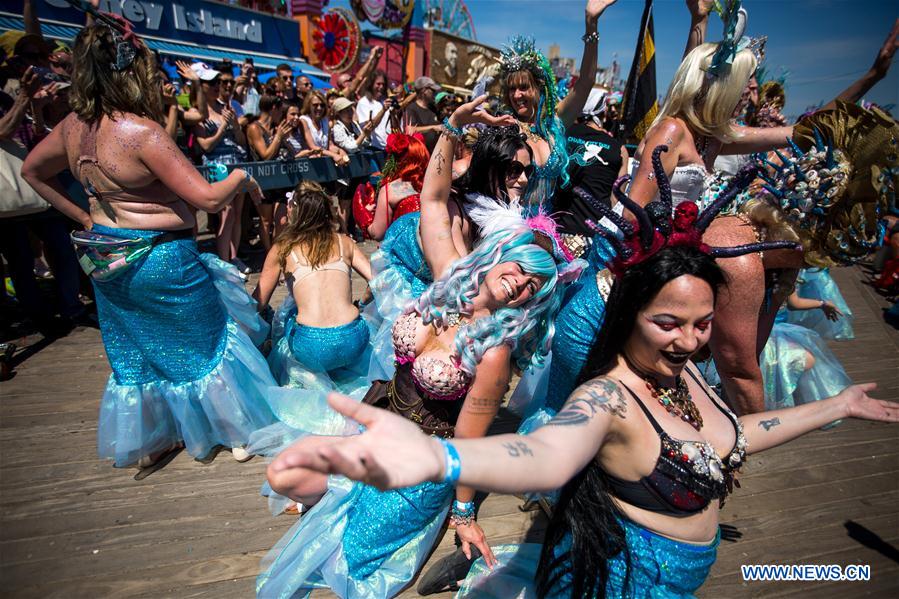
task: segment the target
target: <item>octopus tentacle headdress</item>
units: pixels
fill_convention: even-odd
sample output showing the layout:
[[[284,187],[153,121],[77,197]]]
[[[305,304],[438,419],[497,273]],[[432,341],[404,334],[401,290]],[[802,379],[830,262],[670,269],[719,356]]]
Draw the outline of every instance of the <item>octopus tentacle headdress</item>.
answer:
[[[622,187],[631,177],[621,176],[612,187],[615,197],[636,217],[636,223],[630,223],[581,189],[577,190],[578,195],[587,200],[618,227],[623,236],[593,221],[587,221],[588,226],[607,239],[616,248],[618,255],[609,266],[614,274],[620,275],[628,268],[648,259],[666,247],[679,246],[690,246],[716,257],[733,257],[755,252],[777,249],[788,249],[801,250],[801,245],[791,241],[777,241],[761,242],[732,247],[710,247],[702,241],[703,234],[717,214],[734,199],[756,177],[757,167],[751,165],[743,168],[729,183],[714,202],[701,212],[695,203],[683,202],[674,207],[672,216],[672,198],[669,180],[661,163],[661,153],[668,151],[668,146],[660,145],[653,150],[652,163],[659,189],[659,199],[651,202],[644,208],[627,196]]]

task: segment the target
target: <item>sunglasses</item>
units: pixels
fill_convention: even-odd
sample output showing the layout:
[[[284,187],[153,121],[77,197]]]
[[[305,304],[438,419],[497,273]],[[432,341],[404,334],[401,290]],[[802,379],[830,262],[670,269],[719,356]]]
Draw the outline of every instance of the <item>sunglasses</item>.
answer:
[[[516,160],[512,160],[508,165],[506,171],[506,178],[511,180],[518,179],[523,172],[527,178],[531,178],[535,169],[534,165],[530,164],[526,166]]]

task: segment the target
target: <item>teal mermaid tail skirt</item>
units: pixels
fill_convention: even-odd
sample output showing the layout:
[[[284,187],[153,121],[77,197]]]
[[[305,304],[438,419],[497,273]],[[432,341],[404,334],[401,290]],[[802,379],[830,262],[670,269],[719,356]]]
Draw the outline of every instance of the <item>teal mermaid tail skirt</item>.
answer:
[[[605,590],[606,598],[651,599],[690,599],[705,581],[716,559],[719,536],[707,545],[684,543],[656,534],[631,521],[619,518],[625,534],[630,564],[629,569],[623,552],[608,562],[609,576]],[[456,598],[503,599],[511,597],[518,599],[537,599],[534,580],[542,548],[540,544],[528,543],[520,545],[505,545],[492,548],[499,563],[491,572],[482,559],[476,561],[458,593]],[[563,588],[549,596],[560,599],[571,596]]]
[[[268,358],[270,368],[279,385],[299,389],[318,391],[338,391],[347,395],[355,395],[360,391],[364,392],[368,387],[367,373],[371,350],[370,338],[374,327],[370,320],[361,316],[346,324],[334,327],[312,327],[296,323],[297,308],[292,297],[288,295],[273,319],[273,348]]]
[[[836,283],[830,275],[828,268],[811,268],[800,271],[797,282],[797,291],[800,297],[827,300],[831,302],[843,313],[843,317],[835,321],[828,320],[822,310],[800,310],[790,311],[787,320],[791,324],[802,326],[814,330],[824,339],[837,340],[841,341],[854,339],[854,333],[853,328],[854,316],[842,295]]]
[[[265,391],[275,383],[264,359],[254,345],[267,335],[268,325],[259,317],[234,268],[211,254],[200,254],[193,239],[180,239],[160,244],[113,280],[94,282],[102,339],[113,372],[102,397],[98,429],[98,450],[101,457],[112,459],[117,467],[133,465],[139,458],[183,442],[189,454],[201,459],[219,445],[233,447],[245,445],[251,433],[274,422],[274,416],[265,398]],[[125,238],[154,237],[163,232],[94,226],[96,232]]]
[[[832,397],[853,383],[838,360],[816,332],[808,328],[784,322],[778,317],[760,358],[760,363],[764,384],[766,410],[786,408]]]
[[[577,385],[578,379],[604,321],[606,304],[597,286],[597,274],[614,256],[614,250],[606,240],[596,237],[588,255],[589,268],[584,271],[579,279],[567,290],[563,305],[556,319],[550,358],[544,368],[524,375],[510,402],[510,408],[524,415],[518,433],[527,434],[547,423],[562,407]]]
[[[306,597],[316,588],[329,588],[340,597],[378,599],[393,596],[409,583],[424,562],[442,529],[454,492],[453,485],[426,483],[410,488],[381,492],[374,488],[333,475],[329,478],[327,493],[284,536],[263,560],[261,573],[257,579],[257,595],[264,598]],[[289,421],[255,433],[251,450],[267,442],[271,448],[288,439],[276,439],[279,429],[284,434],[291,425],[290,442],[308,434],[340,436],[358,434],[360,426],[330,409],[324,393],[309,394],[301,404],[296,404],[286,415]],[[283,389],[284,398],[295,395],[297,390]]]
[[[392,322],[408,305],[411,301],[418,298],[433,281],[433,276],[425,260],[418,239],[419,211],[403,215],[391,224],[387,231],[379,249],[371,258],[373,277],[369,284],[378,310],[383,318]]]

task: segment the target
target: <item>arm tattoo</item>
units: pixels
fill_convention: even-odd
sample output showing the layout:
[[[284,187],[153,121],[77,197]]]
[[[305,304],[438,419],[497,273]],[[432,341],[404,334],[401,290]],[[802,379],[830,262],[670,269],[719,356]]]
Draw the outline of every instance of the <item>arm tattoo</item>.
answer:
[[[509,456],[515,458],[526,456],[533,456],[533,452],[525,442],[519,441],[513,443],[503,443],[502,445],[507,451]]]
[[[497,399],[469,396],[465,401],[464,409],[470,413],[477,413],[481,414],[490,413],[495,413],[503,403],[502,398]]]
[[[773,428],[781,424],[779,417],[775,417],[768,420],[763,420],[758,423],[760,427],[764,428],[765,431],[769,431]]]
[[[579,393],[567,402],[564,408],[550,421],[549,425],[560,426],[578,426],[588,423],[600,410],[622,419],[626,418],[626,403],[617,385],[607,379],[600,379],[588,383],[582,387],[583,391]]]
[[[435,168],[438,175],[442,175],[443,170],[445,162],[445,157],[441,147],[439,148],[434,156],[435,164]]]

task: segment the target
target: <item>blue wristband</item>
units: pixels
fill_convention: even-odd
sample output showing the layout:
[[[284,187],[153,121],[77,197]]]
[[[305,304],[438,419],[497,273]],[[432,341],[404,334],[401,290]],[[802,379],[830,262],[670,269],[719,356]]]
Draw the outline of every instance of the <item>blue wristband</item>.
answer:
[[[439,438],[444,450],[445,468],[444,479],[444,483],[455,484],[459,479],[461,472],[461,460],[457,450],[452,444],[443,438]]]

